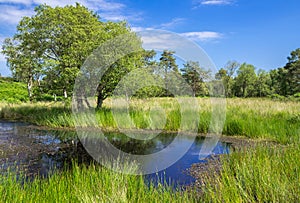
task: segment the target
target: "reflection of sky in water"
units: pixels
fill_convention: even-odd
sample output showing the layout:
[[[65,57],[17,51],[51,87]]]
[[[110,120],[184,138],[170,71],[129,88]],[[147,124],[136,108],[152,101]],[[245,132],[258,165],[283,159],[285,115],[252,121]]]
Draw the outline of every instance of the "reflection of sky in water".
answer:
[[[178,148],[192,145],[191,146],[187,153],[175,163],[166,169],[155,174],[146,175],[146,180],[156,182],[159,180],[164,180],[177,184],[182,185],[191,184],[194,180],[194,178],[182,172],[189,168],[195,163],[204,162],[199,160],[199,154],[203,144],[204,138],[196,138],[189,136],[182,136],[177,141],[173,142],[177,134],[161,134],[153,139],[146,141],[137,141],[133,139],[117,133],[108,133],[107,138],[118,148],[127,151],[128,153],[133,152],[136,154],[152,154],[161,151],[172,143],[172,148],[178,149]],[[39,146],[44,146],[45,149],[56,149],[53,151],[58,152],[59,147],[64,143],[67,137],[75,137],[63,131],[58,131],[34,130],[26,128],[26,124],[9,122],[0,122],[0,135],[1,133],[7,137],[11,136],[23,138],[19,140],[27,140],[22,144],[33,143]],[[34,164],[34,167],[38,169],[41,174],[45,175],[54,168],[62,168],[64,163],[63,157],[68,155],[69,152],[63,152],[66,154],[48,154],[44,152],[40,152],[34,156],[34,162],[31,160],[17,160],[19,164]],[[213,154],[224,154],[229,153],[229,145],[219,142],[213,150]],[[179,155],[175,152],[173,153],[164,153],[159,159],[161,162],[165,162]],[[155,162],[152,158],[145,161],[145,166],[151,168],[155,167]],[[6,164],[2,165],[2,170],[9,166]],[[78,156],[84,156],[84,154],[78,154]],[[22,152],[26,154],[30,152]]]
[[[62,143],[61,142],[60,139],[57,138],[50,134],[45,134],[47,135],[35,135],[29,136],[35,139],[39,142],[45,145],[58,144]]]
[[[26,123],[16,122],[8,122],[0,121],[0,133],[5,133],[14,131],[12,132],[15,134],[19,133],[18,132],[18,127],[20,126],[24,126],[28,125]]]
[[[148,181],[152,181],[156,184],[158,180],[164,180],[168,183],[171,183],[170,182],[176,186],[177,185],[186,185],[191,183],[195,181],[196,180],[192,177],[183,172],[190,168],[192,164],[202,162],[206,162],[206,160],[199,160],[199,154],[204,140],[200,139],[196,139],[196,140],[186,154],[179,160],[171,166],[166,169],[155,174],[146,175],[146,177]],[[219,142],[216,146],[213,151],[213,155],[224,154],[228,154],[229,152],[229,146],[230,145]],[[193,139],[187,136],[187,137],[181,139],[177,144],[180,145],[184,145],[194,141]],[[166,156],[167,157],[162,157],[162,159],[166,159],[171,158]],[[151,161],[148,163],[151,168]]]
[[[12,125],[10,124],[12,123],[0,123],[0,132],[12,131],[14,129]]]

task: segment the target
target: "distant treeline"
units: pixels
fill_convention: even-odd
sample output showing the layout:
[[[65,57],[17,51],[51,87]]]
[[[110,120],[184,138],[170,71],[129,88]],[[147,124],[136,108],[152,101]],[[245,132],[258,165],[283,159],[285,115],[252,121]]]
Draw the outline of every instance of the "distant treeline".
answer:
[[[272,96],[276,97],[285,96],[285,97],[290,96],[300,97],[300,49],[295,49],[297,50],[291,52],[291,56],[289,56],[287,64],[283,67],[272,70],[268,72],[264,70],[260,70],[256,71],[254,66],[249,64],[244,63],[240,65],[235,62],[230,62],[224,67],[226,68],[221,68],[215,77],[222,80],[226,90],[226,95],[229,97],[261,97]]]

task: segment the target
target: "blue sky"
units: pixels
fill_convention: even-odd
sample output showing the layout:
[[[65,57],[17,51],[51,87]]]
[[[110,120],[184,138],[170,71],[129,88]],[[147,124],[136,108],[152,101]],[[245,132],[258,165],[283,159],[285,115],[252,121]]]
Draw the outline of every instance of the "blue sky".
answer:
[[[110,20],[115,21],[126,20],[133,29],[137,31],[148,29],[161,29],[171,31],[177,33],[194,41],[203,48],[217,66],[217,68],[221,68],[230,60],[235,60],[241,63],[246,62],[252,64],[259,69],[269,70],[284,66],[291,51],[300,48],[300,0],[182,0],[91,0],[79,0],[75,1],[69,0],[0,0],[0,46],[6,37],[11,37],[15,32],[15,27],[22,16],[30,16],[34,14],[33,10],[35,6],[42,3],[46,3],[52,6],[62,6],[78,2],[97,12],[103,20]],[[0,55],[0,74],[6,76],[10,74],[3,55]]]

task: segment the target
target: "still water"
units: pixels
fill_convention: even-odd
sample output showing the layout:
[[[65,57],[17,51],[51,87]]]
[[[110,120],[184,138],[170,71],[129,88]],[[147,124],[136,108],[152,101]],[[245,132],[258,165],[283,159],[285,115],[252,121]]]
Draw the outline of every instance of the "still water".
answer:
[[[42,130],[25,123],[0,121],[0,171],[2,174],[11,171],[20,172],[31,179],[38,175],[46,177],[57,170],[62,170],[66,165],[70,165],[72,160],[76,159],[80,163],[90,163],[93,159],[86,151],[77,138],[76,132],[64,131],[56,131]],[[150,174],[145,176],[147,181],[157,182],[162,180],[175,185],[186,185],[193,182],[194,178],[188,174],[187,170],[192,164],[200,162],[204,160],[199,160],[199,153],[203,145],[204,138],[197,137],[196,139],[189,135],[181,136],[174,144],[178,147],[191,145],[186,154],[175,163],[166,169],[157,173]],[[177,135],[176,133],[161,133],[153,139],[146,141],[142,141],[130,138],[120,133],[106,133],[105,136],[115,147],[127,153],[143,155],[157,152],[165,148],[174,140]],[[218,142],[212,154],[225,154],[229,153],[230,145],[225,143]],[[170,160],[175,155],[169,154],[163,157],[161,162]],[[147,166],[151,167],[154,160],[148,160]]]

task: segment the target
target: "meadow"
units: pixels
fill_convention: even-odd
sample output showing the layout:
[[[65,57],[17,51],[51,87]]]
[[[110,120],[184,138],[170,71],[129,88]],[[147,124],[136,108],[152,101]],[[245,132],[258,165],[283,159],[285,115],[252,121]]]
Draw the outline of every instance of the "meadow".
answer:
[[[223,134],[228,135],[243,136],[255,139],[269,139],[284,144],[300,142],[299,138],[300,130],[299,126],[300,120],[300,102],[292,101],[277,101],[259,98],[251,99],[231,98],[226,101],[226,118],[223,129]],[[109,130],[117,130],[118,128],[158,130],[161,129],[167,131],[177,131],[179,128],[184,130],[194,126],[190,123],[186,122],[181,126],[181,117],[183,113],[188,116],[193,117],[195,113],[194,108],[187,103],[185,108],[181,110],[177,100],[173,98],[156,98],[152,99],[134,99],[130,104],[128,110],[130,117],[133,121],[134,125],[129,125],[127,114],[127,108],[118,108],[112,111],[112,103],[109,99],[105,101],[103,107],[95,112],[97,126]],[[75,125],[71,108],[63,102],[41,103],[0,104],[0,119],[24,121],[38,125],[56,128],[67,128],[74,129]],[[210,98],[200,98],[196,100],[200,108],[198,112],[200,119],[198,125],[198,133],[208,133],[212,114],[212,109]],[[156,120],[153,116],[159,114],[158,120],[162,119],[166,125],[156,124],[151,121]],[[82,125],[87,124],[89,121],[83,117]],[[119,121],[117,125],[115,118],[116,114]]]
[[[85,166],[74,164],[71,170],[56,174],[46,179],[36,179],[32,182],[20,183],[13,174],[6,176],[1,176],[0,199],[6,202],[55,202],[59,201],[80,202],[200,202],[300,202],[300,151],[299,147],[300,141],[300,103],[293,101],[276,101],[268,99],[250,99],[233,98],[227,99],[226,118],[222,133],[229,136],[241,136],[256,140],[268,140],[270,144],[259,144],[252,148],[244,148],[221,158],[222,170],[218,173],[204,177],[205,186],[201,187],[201,191],[195,190],[184,191],[174,190],[170,187],[161,185],[157,187],[145,185],[142,176],[130,176],[113,172],[95,165]],[[7,120],[17,120],[55,128],[74,129],[74,121],[70,106],[63,103],[49,103],[0,104],[0,118]],[[165,112],[165,124],[162,128],[167,131],[177,131],[180,127],[181,114],[179,106],[174,98],[156,98],[144,100],[136,99],[130,104],[129,113],[134,122],[134,126],[121,122],[121,127],[126,128],[157,130],[163,126],[151,123],[152,113],[156,110],[160,113]],[[97,125],[108,130],[115,131],[118,127],[113,116],[111,100],[106,100],[103,108],[96,111]],[[200,108],[199,113],[200,117],[198,133],[204,133],[208,132],[211,115],[210,98],[197,98]],[[157,108],[153,110],[152,106],[160,106],[163,110]],[[114,111],[121,115],[123,111]],[[185,111],[192,114],[187,107]]]

